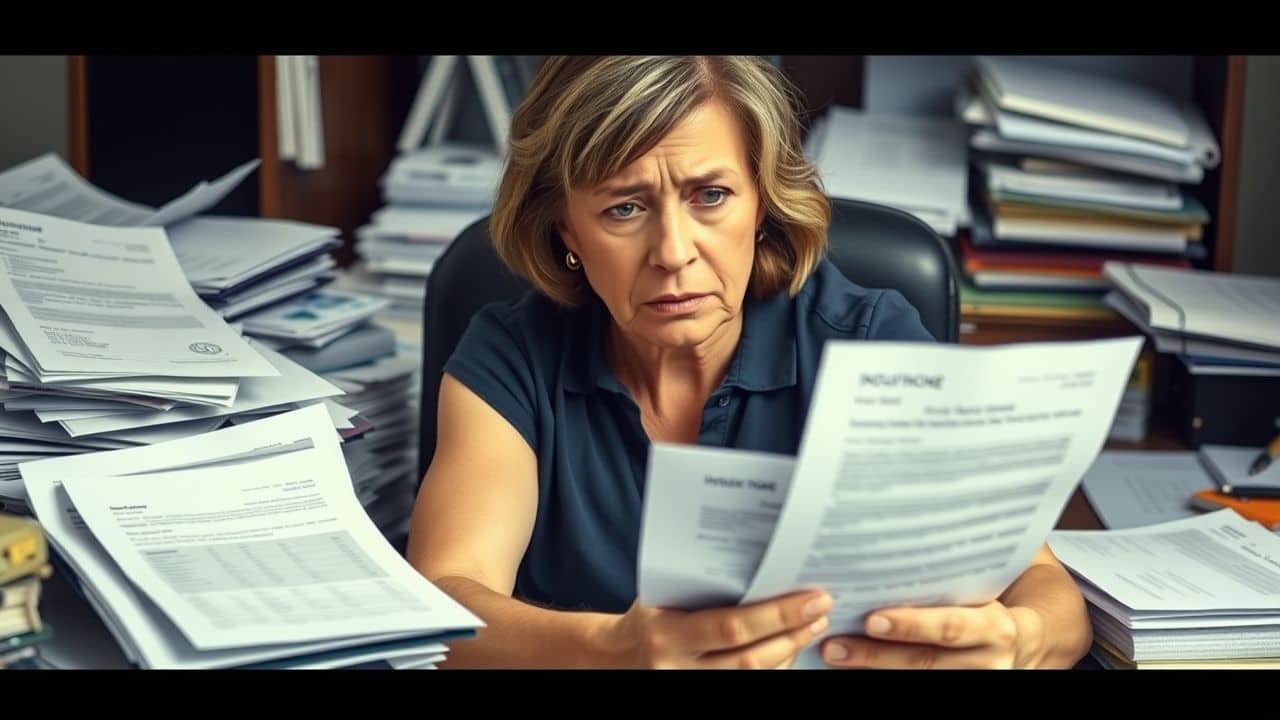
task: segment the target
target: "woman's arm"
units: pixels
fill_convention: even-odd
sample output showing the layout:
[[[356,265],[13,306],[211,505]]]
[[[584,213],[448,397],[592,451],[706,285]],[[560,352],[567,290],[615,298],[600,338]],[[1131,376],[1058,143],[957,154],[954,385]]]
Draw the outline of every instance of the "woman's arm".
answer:
[[[1012,613],[1017,627],[1019,661],[1014,661],[1017,667],[1069,668],[1082,658],[1092,644],[1092,629],[1083,596],[1068,572],[1052,553],[1048,545],[1043,545],[1027,569],[1006,591],[1000,600]]]
[[[538,500],[536,457],[531,448],[510,423],[468,388],[446,373],[440,388],[437,448],[414,505],[407,558],[422,573],[487,623],[474,639],[452,643],[446,666],[574,666],[589,660],[589,637],[604,617],[589,613],[559,613],[530,606],[511,599],[517,570],[531,536]]]
[[[625,615],[542,609],[512,598],[517,570],[531,536],[538,500],[536,459],[530,447],[509,422],[461,383],[446,373],[440,386],[438,447],[415,504],[407,555],[410,562],[424,575],[481,618],[486,624],[473,638],[451,644],[445,667],[771,667],[789,664],[796,652],[824,632],[831,598],[820,592],[799,593],[747,606],[687,612],[634,605]]]
[[[892,608],[873,612],[866,621],[867,637],[840,637],[824,642],[823,655],[830,665],[847,667],[916,668],[954,667],[967,668],[1070,668],[1087,652],[1092,640],[1092,630],[1083,596],[1067,572],[1045,544],[1025,571],[1008,587],[1000,599],[979,607]]]

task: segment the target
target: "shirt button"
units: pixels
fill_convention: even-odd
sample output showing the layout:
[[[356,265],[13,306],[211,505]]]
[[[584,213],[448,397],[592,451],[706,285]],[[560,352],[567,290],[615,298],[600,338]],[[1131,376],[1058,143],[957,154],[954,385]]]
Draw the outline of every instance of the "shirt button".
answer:
[[[720,397],[717,403],[719,407],[726,407],[730,401],[730,397],[727,395]]]

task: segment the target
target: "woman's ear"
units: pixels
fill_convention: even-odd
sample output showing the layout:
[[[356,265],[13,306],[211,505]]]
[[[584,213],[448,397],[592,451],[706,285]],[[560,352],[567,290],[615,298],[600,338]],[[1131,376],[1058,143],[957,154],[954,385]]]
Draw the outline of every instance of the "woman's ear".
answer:
[[[568,226],[564,221],[556,222],[555,228],[567,250],[574,252],[575,254],[579,254],[579,247],[576,238],[570,230]]]

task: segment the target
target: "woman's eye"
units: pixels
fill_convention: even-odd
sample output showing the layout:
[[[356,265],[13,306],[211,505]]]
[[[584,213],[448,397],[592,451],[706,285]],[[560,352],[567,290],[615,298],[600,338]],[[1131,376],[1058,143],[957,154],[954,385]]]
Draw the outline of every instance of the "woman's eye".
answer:
[[[707,188],[699,191],[698,196],[699,204],[712,206],[721,204],[728,195],[727,191],[721,188]]]
[[[633,203],[624,203],[610,208],[606,211],[610,216],[619,219],[624,219],[634,215],[637,210],[637,206]]]

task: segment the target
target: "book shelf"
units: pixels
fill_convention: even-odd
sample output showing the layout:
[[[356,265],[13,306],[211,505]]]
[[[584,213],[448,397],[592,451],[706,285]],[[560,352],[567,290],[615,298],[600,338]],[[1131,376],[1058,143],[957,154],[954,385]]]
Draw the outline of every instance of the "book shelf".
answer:
[[[71,157],[74,166],[103,188],[130,199],[161,204],[200,180],[215,177],[253,156],[262,158],[261,169],[214,212],[295,219],[340,227],[345,243],[337,258],[345,265],[352,260],[353,233],[381,204],[377,181],[393,156],[396,139],[417,88],[423,58],[409,55],[319,56],[326,164],[319,170],[305,171],[279,161],[276,142],[275,69],[270,56],[163,57],[71,56],[69,64]],[[1244,96],[1245,57],[1206,54],[1192,57],[1190,97],[1205,115],[1221,146],[1222,160],[1193,191],[1212,216],[1204,234],[1208,258],[1201,267],[1231,271]],[[805,126],[833,104],[862,107],[865,55],[783,55],[780,66],[803,95]],[[963,313],[961,342],[977,344],[1112,336],[1132,331],[1122,319],[1077,321]]]

